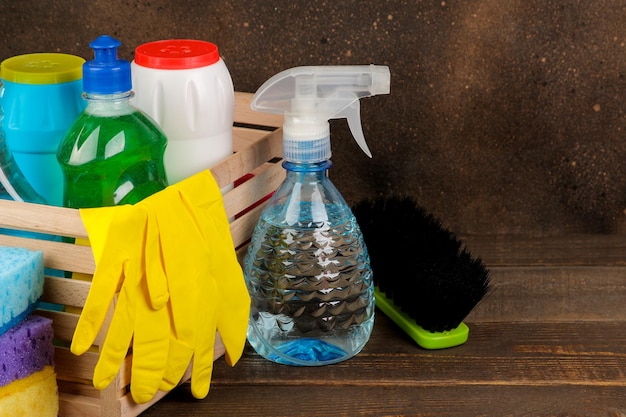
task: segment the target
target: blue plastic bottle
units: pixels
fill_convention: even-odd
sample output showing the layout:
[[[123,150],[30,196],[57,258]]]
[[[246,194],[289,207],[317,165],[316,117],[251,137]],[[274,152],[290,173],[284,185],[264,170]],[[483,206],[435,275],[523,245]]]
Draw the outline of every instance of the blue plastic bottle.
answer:
[[[100,36],[90,44],[94,51],[94,60],[86,62],[83,67],[83,88],[87,106],[75,122],[59,146],[57,157],[64,174],[64,206],[78,208],[109,206],[135,203],[168,186],[163,161],[164,152],[167,142],[165,135],[152,119],[131,105],[132,89],[130,62],[117,58],[117,52],[120,42],[109,36]]]
[[[82,88],[82,66],[85,60],[77,56],[59,53],[33,53],[7,58],[0,64],[4,90],[0,94],[4,117],[2,124],[6,140],[0,151],[7,153],[36,192],[47,204],[61,206],[63,199],[63,174],[56,158],[56,153],[61,140],[74,121],[85,107],[85,101],[81,98]],[[24,194],[23,199],[29,202],[41,203]]]
[[[46,204],[45,199],[39,194],[35,190],[27,180],[15,162],[12,154],[8,149],[6,145],[4,131],[0,128],[0,199],[41,204]],[[4,233],[4,229],[0,229],[0,233]],[[0,121],[2,118],[2,114],[0,110]]]
[[[349,207],[328,177],[328,170],[331,166],[329,119],[346,117],[357,142],[369,156],[360,123],[359,98],[389,93],[389,69],[381,66],[334,66],[330,67],[298,67],[277,74],[260,87],[251,103],[254,110],[285,115],[283,153],[286,178],[266,206],[255,229],[245,262],[244,273],[252,301],[248,335],[249,342],[260,355],[272,361],[289,365],[317,366],[340,362],[356,355],[369,340],[374,320],[374,302],[371,266],[361,232]]]

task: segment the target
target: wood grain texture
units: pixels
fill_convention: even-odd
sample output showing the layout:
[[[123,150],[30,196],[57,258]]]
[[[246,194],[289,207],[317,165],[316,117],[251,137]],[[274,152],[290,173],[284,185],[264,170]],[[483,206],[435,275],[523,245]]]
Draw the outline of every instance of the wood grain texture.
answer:
[[[617,234],[613,235],[578,234],[573,235],[538,237],[508,235],[504,236],[496,235],[462,236],[461,239],[465,242],[466,246],[474,255],[479,256],[490,266],[544,266],[548,267],[569,266],[626,266],[626,236]]]
[[[232,369],[221,361],[216,362],[211,393],[204,401],[192,400],[187,387],[182,387],[146,412],[144,416],[227,416],[244,415],[267,416],[449,416],[503,416],[507,415],[552,416],[608,416],[626,412],[626,355],[623,347],[626,324],[588,323],[580,327],[577,323],[563,323],[547,326],[542,323],[506,323],[470,324],[471,334],[467,344],[449,350],[429,352],[419,349],[385,317],[380,315],[377,320],[372,340],[358,356],[342,364],[318,368],[299,368],[274,365],[248,351],[239,365]]]
[[[252,102],[253,94],[241,92],[235,92],[235,106],[234,119],[235,123],[251,124],[259,126],[281,127],[284,119],[282,115],[258,112],[251,110],[250,103]]]
[[[7,227],[15,229],[37,232],[55,235],[81,237],[86,238],[87,234],[85,229],[76,209],[72,209],[28,203],[22,203],[6,200],[0,200],[0,227]]]
[[[237,153],[225,160],[217,166],[211,169],[212,174],[220,187],[224,187],[239,179],[242,175],[241,173],[249,173],[261,165],[275,157],[279,157],[282,153],[282,130],[278,129],[263,136],[268,140],[257,141],[245,146]]]
[[[465,238],[466,246],[486,261],[492,273],[493,291],[465,320],[471,329],[467,344],[447,350],[429,351],[420,348],[378,309],[372,338],[360,354],[346,362],[324,367],[293,367],[278,365],[262,359],[249,346],[240,362],[232,369],[221,359],[216,362],[210,394],[205,400],[192,400],[188,385],[181,386],[142,415],[147,417],[178,416],[354,416],[626,416],[626,248],[626,236],[613,235],[543,237],[474,236]]]
[[[173,417],[227,417],[231,416],[318,417],[339,416],[352,417],[356,416],[377,417],[418,416],[439,417],[444,416],[463,417],[474,416],[585,417],[623,417],[626,402],[623,398],[624,390],[611,387],[600,387],[593,391],[594,396],[590,399],[589,390],[584,387],[544,387],[488,386],[472,385],[460,389],[456,387],[397,387],[390,389],[368,386],[320,386],[313,389],[309,386],[296,386],[288,388],[248,384],[235,390],[220,386],[213,387],[210,395],[217,399],[211,404],[190,401],[189,387],[182,387],[141,416],[146,417],[164,416]],[[614,405],[597,406],[596,402]]]

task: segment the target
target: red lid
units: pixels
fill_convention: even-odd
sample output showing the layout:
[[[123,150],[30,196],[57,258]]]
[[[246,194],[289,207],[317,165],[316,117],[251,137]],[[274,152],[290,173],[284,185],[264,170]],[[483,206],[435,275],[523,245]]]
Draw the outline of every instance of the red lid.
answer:
[[[197,40],[173,39],[150,42],[139,46],[135,49],[135,55],[134,60],[136,64],[145,67],[159,69],[189,69],[202,67],[214,64],[219,61],[219,53],[216,45],[209,42]]]

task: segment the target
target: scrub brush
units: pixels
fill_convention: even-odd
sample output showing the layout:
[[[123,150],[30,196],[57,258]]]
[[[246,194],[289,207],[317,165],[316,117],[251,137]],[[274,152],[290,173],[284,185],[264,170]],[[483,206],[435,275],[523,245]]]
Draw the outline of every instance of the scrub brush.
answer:
[[[389,196],[359,202],[353,208],[353,212],[361,229],[370,257],[374,278],[376,305],[424,349],[442,349],[460,345],[468,341],[469,329],[463,320],[488,292],[490,287],[490,273],[480,258],[475,258],[463,246],[453,233],[443,228],[440,220],[428,214],[411,197]]]

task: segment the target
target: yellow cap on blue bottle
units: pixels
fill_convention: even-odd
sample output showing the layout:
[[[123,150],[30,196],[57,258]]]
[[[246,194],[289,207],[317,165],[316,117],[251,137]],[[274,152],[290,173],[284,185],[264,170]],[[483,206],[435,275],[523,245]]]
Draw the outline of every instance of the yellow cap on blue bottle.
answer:
[[[58,84],[80,80],[82,77],[82,66],[85,61],[83,58],[73,55],[61,53],[33,53],[31,54],[19,55],[5,59],[0,65],[0,77],[6,81],[21,84]]]

